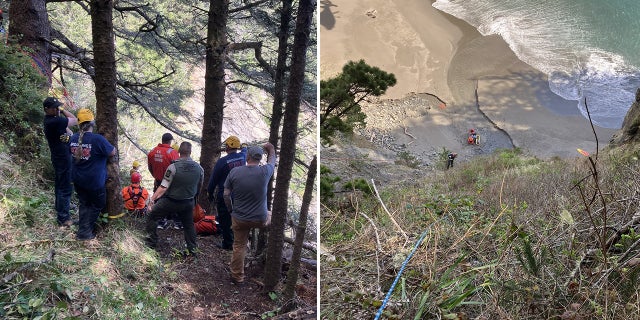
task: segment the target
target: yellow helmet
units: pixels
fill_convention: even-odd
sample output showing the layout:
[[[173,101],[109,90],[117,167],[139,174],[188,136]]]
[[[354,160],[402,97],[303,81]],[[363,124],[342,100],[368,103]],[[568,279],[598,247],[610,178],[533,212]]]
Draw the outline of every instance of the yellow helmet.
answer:
[[[234,135],[230,136],[224,141],[224,146],[225,144],[228,148],[235,149],[239,149],[241,146],[240,139],[236,136],[232,136]]]
[[[140,162],[136,160],[133,162],[133,167],[139,167],[140,166]]]
[[[77,115],[78,123],[81,123],[89,121],[94,121],[94,116],[91,110],[84,108],[79,110]]]

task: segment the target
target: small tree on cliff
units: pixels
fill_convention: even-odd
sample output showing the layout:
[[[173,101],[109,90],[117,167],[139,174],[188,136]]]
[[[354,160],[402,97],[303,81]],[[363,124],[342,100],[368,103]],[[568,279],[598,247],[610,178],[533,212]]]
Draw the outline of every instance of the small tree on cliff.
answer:
[[[353,128],[358,125],[365,125],[366,116],[361,110],[360,103],[370,96],[379,96],[385,93],[388,88],[396,84],[396,78],[392,73],[388,73],[376,67],[367,65],[363,59],[357,62],[350,61],[343,68],[341,73],[333,78],[321,81],[320,86],[320,101],[321,105],[320,126],[320,134],[323,143],[329,143],[336,131],[347,133],[353,132]]]

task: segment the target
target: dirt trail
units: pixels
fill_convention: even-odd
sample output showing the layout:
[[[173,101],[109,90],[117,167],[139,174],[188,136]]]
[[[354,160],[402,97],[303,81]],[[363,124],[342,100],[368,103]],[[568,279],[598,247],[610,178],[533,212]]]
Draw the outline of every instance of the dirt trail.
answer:
[[[176,249],[184,245],[183,230],[167,229],[169,230],[158,230],[159,238],[158,253],[164,263],[177,263],[174,268],[177,272],[169,281],[170,285],[164,289],[167,295],[172,297],[175,302],[172,312],[174,319],[194,320],[201,319],[261,319],[261,316],[277,309],[281,302],[272,300],[268,295],[262,292],[262,279],[263,267],[257,263],[255,258],[248,254],[246,261],[246,282],[242,285],[235,285],[230,280],[228,265],[231,257],[231,252],[219,248],[214,245],[221,240],[221,236],[198,236],[197,242],[200,252],[197,258],[181,258],[176,255]],[[301,307],[309,306],[315,311],[316,301],[316,272],[301,267],[296,291]]]

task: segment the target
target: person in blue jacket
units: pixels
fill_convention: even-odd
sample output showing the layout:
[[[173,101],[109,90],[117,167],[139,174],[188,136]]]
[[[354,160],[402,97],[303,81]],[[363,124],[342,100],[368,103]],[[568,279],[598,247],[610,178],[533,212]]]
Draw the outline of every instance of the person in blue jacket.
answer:
[[[94,227],[99,216],[106,203],[106,190],[105,185],[107,178],[107,160],[116,155],[116,149],[101,135],[92,132],[95,126],[94,115],[89,109],[79,109],[77,118],[79,123],[80,131],[70,137],[70,150],[73,158],[72,163],[72,178],[79,203],[79,218],[76,239],[82,241],[95,239]]]
[[[231,227],[231,210],[225,204],[223,196],[224,188],[224,183],[231,169],[246,165],[246,146],[243,147],[238,137],[234,136],[229,136],[223,143],[223,147],[227,155],[219,159],[216,163],[212,172],[207,189],[209,201],[215,203],[217,211],[217,219],[222,236],[222,241],[216,245],[223,250],[231,251],[234,239]]]

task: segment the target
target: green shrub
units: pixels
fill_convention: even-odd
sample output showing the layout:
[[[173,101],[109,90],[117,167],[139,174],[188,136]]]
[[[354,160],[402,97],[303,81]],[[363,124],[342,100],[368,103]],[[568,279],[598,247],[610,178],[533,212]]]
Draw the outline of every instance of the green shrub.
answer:
[[[366,180],[359,178],[349,181],[343,185],[343,188],[347,190],[357,190],[361,191],[365,194],[371,195],[372,194],[372,190]]]
[[[397,153],[397,158],[395,162],[395,164],[400,165],[404,165],[411,168],[416,168],[420,165],[420,161],[413,155],[410,153],[406,151],[401,151]]]
[[[46,91],[42,85],[46,84],[46,80],[32,64],[30,57],[13,47],[0,44],[0,126],[4,128],[0,136],[12,153],[18,155],[24,159],[38,156],[44,143],[42,132],[42,126],[43,114],[41,104]]]
[[[331,175],[332,171],[328,167],[321,165],[320,168],[320,190],[321,200],[325,201],[333,197],[334,187],[334,183],[339,181],[341,178]]]

